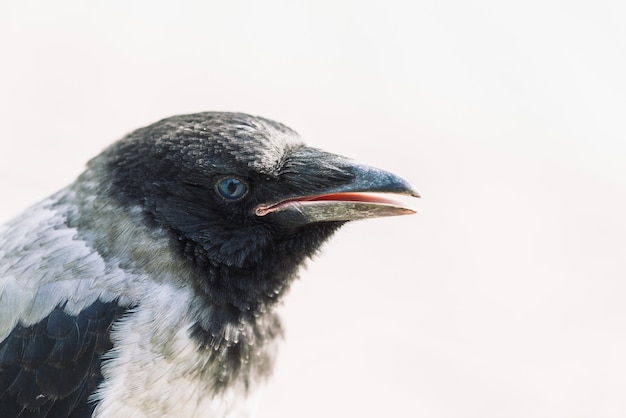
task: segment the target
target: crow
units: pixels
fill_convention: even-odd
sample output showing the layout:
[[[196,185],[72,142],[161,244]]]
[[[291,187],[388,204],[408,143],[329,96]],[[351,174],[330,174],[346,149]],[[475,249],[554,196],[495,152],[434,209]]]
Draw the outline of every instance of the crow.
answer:
[[[400,197],[420,195],[404,180],[393,174],[305,145],[294,130],[271,120],[240,113],[209,112],[171,117],[132,132],[89,161],[86,169],[72,184],[30,208],[0,228],[0,417],[236,417],[252,414],[256,390],[271,374],[277,344],[284,334],[275,308],[302,266],[341,225],[351,220],[415,213]]]

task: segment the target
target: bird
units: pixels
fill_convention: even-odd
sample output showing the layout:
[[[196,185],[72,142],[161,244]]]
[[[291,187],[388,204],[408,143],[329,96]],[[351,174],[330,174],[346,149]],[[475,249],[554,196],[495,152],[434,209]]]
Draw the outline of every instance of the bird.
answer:
[[[131,132],[95,156],[73,183],[34,205],[0,227],[0,417],[244,417],[253,415],[259,390],[269,378],[284,331],[277,308],[302,267],[343,224],[355,220],[417,213],[412,205],[419,194],[408,181],[390,172],[306,145],[293,129],[269,119],[242,113],[206,112],[170,117]]]

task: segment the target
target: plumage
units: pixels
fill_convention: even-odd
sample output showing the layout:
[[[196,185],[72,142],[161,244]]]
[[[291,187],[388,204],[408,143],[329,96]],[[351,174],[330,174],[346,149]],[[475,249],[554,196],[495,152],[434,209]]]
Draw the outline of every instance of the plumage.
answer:
[[[347,220],[414,213],[393,197],[398,195],[419,196],[405,181],[389,173],[305,145],[293,130],[276,122],[243,114],[209,112],[168,118],[135,131],[97,155],[74,183],[30,208],[0,228],[0,416],[30,417],[208,416],[250,416],[257,387],[271,374],[276,347],[284,332],[274,308],[297,275],[298,269]]]

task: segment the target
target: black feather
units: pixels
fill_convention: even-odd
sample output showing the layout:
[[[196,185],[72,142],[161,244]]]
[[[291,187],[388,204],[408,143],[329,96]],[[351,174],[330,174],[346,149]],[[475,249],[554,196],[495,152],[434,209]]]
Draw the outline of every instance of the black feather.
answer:
[[[54,417],[79,416],[90,416],[95,405],[88,403],[88,397],[102,380],[102,375],[100,369],[101,357],[111,346],[109,334],[111,324],[129,309],[112,302],[97,301],[74,317],[66,313],[61,306],[52,311],[48,316],[38,323],[30,326],[18,325],[0,344],[0,417],[21,416]]]

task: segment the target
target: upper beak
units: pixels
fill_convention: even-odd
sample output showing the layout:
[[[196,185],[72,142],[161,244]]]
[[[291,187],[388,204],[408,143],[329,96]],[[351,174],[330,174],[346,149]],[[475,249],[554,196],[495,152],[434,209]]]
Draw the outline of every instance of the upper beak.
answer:
[[[414,198],[420,198],[419,193],[405,180],[391,173],[375,168],[353,163],[349,163],[349,169],[354,177],[353,181],[338,187],[332,187],[311,195],[299,196],[268,204],[261,204],[255,208],[255,214],[260,217],[274,214],[281,217],[281,221],[293,224],[304,224],[320,222],[343,221],[412,214],[418,212],[413,206]]]

